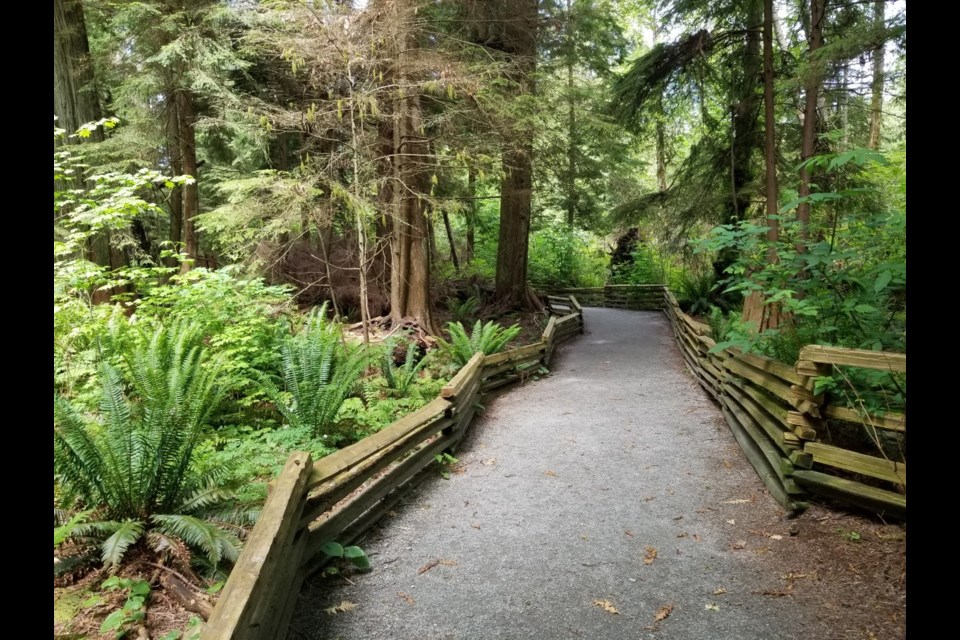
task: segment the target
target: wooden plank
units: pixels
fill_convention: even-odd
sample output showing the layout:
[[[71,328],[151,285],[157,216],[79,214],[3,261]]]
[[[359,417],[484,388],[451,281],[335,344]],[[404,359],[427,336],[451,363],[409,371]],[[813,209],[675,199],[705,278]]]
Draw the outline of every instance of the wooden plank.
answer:
[[[789,385],[785,384],[780,378],[770,373],[756,369],[732,355],[724,360],[724,367],[729,371],[750,381],[779,398],[794,406],[795,399]]]
[[[796,469],[798,467],[805,469],[811,469],[813,462],[813,455],[801,450],[795,450],[790,452],[789,459]]]
[[[729,385],[722,388],[722,393],[732,396],[747,412],[780,450],[784,455],[789,453],[785,446],[786,441],[784,428],[783,424],[769,415],[760,405],[734,385]]]
[[[807,360],[798,360],[795,366],[795,372],[800,375],[812,378],[830,376],[832,372],[832,365],[812,362]]]
[[[812,391],[801,385],[790,385],[792,397],[791,402],[793,406],[803,413],[811,415],[817,418],[821,417],[820,408],[823,402],[823,394],[814,395]]]
[[[552,315],[549,319],[542,335],[542,340],[545,344],[550,345],[552,341],[555,332],[556,324],[556,317]]]
[[[794,469],[787,456],[790,452],[784,452],[782,448],[774,444],[760,424],[756,420],[734,397],[721,395],[721,403],[735,416],[739,423],[755,442],[763,453],[772,469],[776,472],[782,483],[786,482]]]
[[[542,352],[546,346],[545,342],[541,341],[532,344],[502,352],[485,356],[483,364],[485,368],[490,367],[505,362],[524,358],[524,357]]]
[[[684,324],[686,324],[695,335],[706,335],[712,331],[709,325],[693,320],[689,315],[681,312],[679,315]]]
[[[477,352],[471,358],[441,390],[440,397],[447,399],[454,398],[461,389],[468,384],[474,376],[479,374],[479,371],[483,368],[485,355],[481,352]]]
[[[571,313],[561,317],[557,319],[557,326],[558,330],[564,326],[568,325],[570,323],[579,323],[581,316],[577,313]]]
[[[411,431],[435,420],[446,413],[453,405],[448,400],[438,397],[423,407],[401,418],[378,432],[321,459],[314,464],[308,487],[312,488],[346,470],[381,450],[390,443],[403,437]]]
[[[285,602],[290,596],[289,585],[281,582],[285,574],[279,564],[289,553],[303,503],[303,499],[312,468],[310,454],[306,452],[294,452],[288,459],[265,503],[260,516],[243,549],[216,604],[214,610],[203,631],[202,640],[246,640],[260,637],[263,630],[258,628],[264,617],[270,618],[278,603]],[[272,578],[282,578],[277,583]]]
[[[814,462],[846,470],[906,486],[906,467],[905,463],[890,461],[882,458],[855,452],[822,443],[809,442],[804,445],[804,451],[813,455]]]
[[[816,440],[817,429],[824,427],[822,421],[802,413],[794,411],[787,411],[787,423],[793,428],[793,432],[799,437],[805,440]]]
[[[890,413],[880,416],[869,414],[862,416],[855,410],[846,407],[830,404],[822,408],[822,412],[823,416],[829,419],[842,420],[875,427],[876,428],[905,432],[905,415],[898,413]]]
[[[773,498],[785,509],[795,513],[806,509],[806,503],[796,502],[787,492],[776,472],[771,468],[767,459],[756,443],[737,420],[731,411],[721,401],[721,411],[742,450]]]
[[[797,469],[794,473],[794,477],[799,484],[811,492],[831,497],[847,503],[862,507],[880,514],[885,517],[889,516],[900,519],[906,519],[906,496],[853,481],[832,476],[821,472]]]
[[[731,346],[730,351],[737,358],[760,370],[768,372],[780,378],[789,384],[804,385],[807,377],[797,374],[793,367],[764,356],[744,352]]]
[[[582,311],[583,311],[582,307],[579,302],[575,296],[571,294],[569,298],[574,309],[582,316]]]
[[[490,366],[484,367],[482,377],[484,379],[495,377],[503,372],[541,362],[543,356],[539,353],[535,353],[523,357],[505,362],[495,366]]]
[[[807,345],[802,348],[798,359],[819,363],[850,366],[896,372],[906,372],[906,354],[889,352],[883,352],[816,345]]]
[[[405,459],[389,471],[372,482],[348,501],[332,510],[326,518],[313,523],[308,528],[306,547],[304,558],[305,563],[309,563],[319,552],[321,547],[328,542],[337,540],[341,532],[361,516],[387,494],[401,486],[422,469],[434,461],[434,457],[446,449],[455,437],[451,435],[441,437],[429,443]]]
[[[424,440],[456,423],[456,419],[441,413],[435,420],[429,421],[399,439],[392,442],[374,454],[314,488],[306,498],[299,528],[305,527],[381,470],[420,445]]]

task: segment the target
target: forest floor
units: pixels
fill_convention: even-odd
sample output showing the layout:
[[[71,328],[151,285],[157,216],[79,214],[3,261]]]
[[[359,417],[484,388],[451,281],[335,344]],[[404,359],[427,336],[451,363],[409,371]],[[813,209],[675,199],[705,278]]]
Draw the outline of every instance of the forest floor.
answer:
[[[518,639],[523,638],[737,638],[743,640],[807,638],[885,640],[905,637],[905,528],[816,504],[791,521],[767,493],[715,407],[685,369],[665,319],[658,313],[587,309],[587,335],[561,350],[549,377],[512,390],[491,401],[458,452],[459,462],[447,479],[430,477],[361,542],[374,564],[371,572],[312,579],[304,587],[288,638]]]

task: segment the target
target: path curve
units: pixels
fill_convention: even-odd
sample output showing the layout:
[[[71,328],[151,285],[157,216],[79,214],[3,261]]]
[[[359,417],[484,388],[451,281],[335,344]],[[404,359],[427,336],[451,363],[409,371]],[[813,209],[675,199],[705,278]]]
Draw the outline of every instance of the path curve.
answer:
[[[493,398],[459,450],[460,472],[428,479],[361,542],[373,561],[373,571],[344,578],[315,578],[304,586],[288,638],[363,640],[575,639],[616,640],[631,638],[768,640],[808,637],[816,627],[811,616],[789,598],[775,596],[784,586],[776,558],[802,552],[787,532],[788,522],[745,459],[718,410],[685,369],[667,321],[661,313],[586,308],[586,334],[562,349],[552,364],[553,374]],[[346,600],[358,606],[334,616],[323,611]]]

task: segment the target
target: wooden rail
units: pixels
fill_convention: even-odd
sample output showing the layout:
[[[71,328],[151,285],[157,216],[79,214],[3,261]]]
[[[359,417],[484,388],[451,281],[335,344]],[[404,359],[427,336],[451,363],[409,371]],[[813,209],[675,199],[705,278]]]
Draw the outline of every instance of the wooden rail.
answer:
[[[579,301],[571,295],[551,297],[551,315],[539,342],[489,356],[477,352],[430,403],[361,441],[314,462],[308,453],[294,452],[275,481],[260,516],[202,632],[201,640],[283,640],[304,579],[329,561],[322,549],[328,542],[351,543],[396,505],[405,492],[423,478],[438,454],[454,450],[464,436],[476,412],[480,395],[524,379],[550,363],[558,345],[583,332],[583,312]]]
[[[816,377],[831,374],[833,366],[853,366],[905,374],[906,354],[857,350],[818,345],[805,345],[795,366],[732,348],[716,350],[710,327],[689,317],[682,311],[674,294],[664,285],[614,285],[598,288],[552,290],[556,294],[575,294],[584,305],[642,310],[661,309],[667,316],[685,364],[698,383],[716,401],[739,444],[775,499],[789,511],[805,509],[804,496],[817,494],[893,517],[906,518],[906,462],[845,449],[823,440],[831,421],[857,425],[875,442],[882,432],[893,432],[905,437],[906,416],[898,413],[874,415],[825,402],[824,396],[814,394]]]

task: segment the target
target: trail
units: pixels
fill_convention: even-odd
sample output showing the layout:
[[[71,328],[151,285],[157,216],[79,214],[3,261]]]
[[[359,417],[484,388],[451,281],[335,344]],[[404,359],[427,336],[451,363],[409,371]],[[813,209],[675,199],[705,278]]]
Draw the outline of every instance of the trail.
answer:
[[[375,568],[369,573],[307,581],[288,638],[443,640],[492,639],[714,639],[763,640],[807,637],[816,630],[815,615],[784,594],[783,562],[802,551],[778,508],[740,451],[720,413],[686,371],[665,317],[661,313],[586,309],[587,334],[562,349],[552,364],[553,374],[492,398],[458,451],[459,464],[449,478],[429,478],[361,541]],[[346,600],[358,606],[332,616],[324,610]]]

